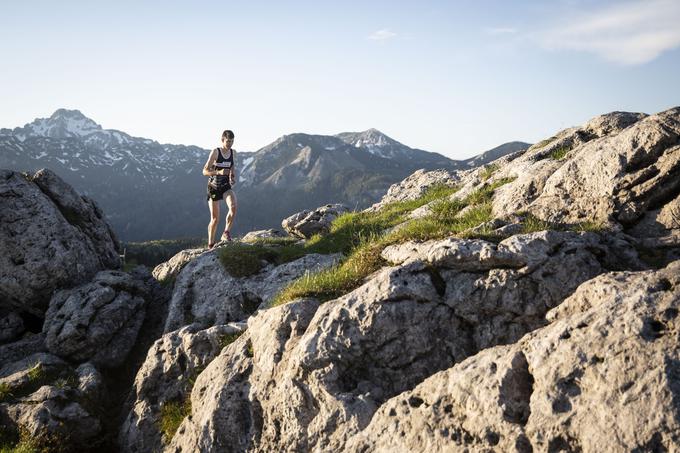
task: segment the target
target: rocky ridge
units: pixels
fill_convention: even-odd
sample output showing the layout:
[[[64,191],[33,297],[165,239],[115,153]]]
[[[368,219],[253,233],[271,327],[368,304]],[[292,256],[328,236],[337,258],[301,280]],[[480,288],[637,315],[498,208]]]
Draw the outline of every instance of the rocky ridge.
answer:
[[[348,259],[339,254],[306,253],[278,262],[286,247],[314,247],[320,236],[264,244],[257,237],[281,236],[278,232],[254,232],[251,244],[185,251],[153,271],[164,287],[138,273],[126,274],[114,269],[55,281],[47,305],[15,300],[2,306],[0,321],[12,333],[0,346],[0,419],[7,428],[27,430],[32,436],[68,436],[69,445],[87,449],[105,432],[109,448],[134,452],[159,451],[462,451],[674,451],[680,443],[680,333],[677,320],[680,307],[680,107],[653,115],[613,112],[567,130],[525,151],[505,156],[479,169],[418,172],[391,188],[380,203],[353,218],[376,220],[400,206],[412,206],[377,239],[383,245],[371,251],[378,266],[331,300],[309,295],[271,306],[285,284],[309,280],[321,271],[331,279]],[[306,221],[304,230],[334,237],[321,208],[293,216],[286,226]],[[255,254],[262,261],[247,275],[235,274],[228,261],[243,260]],[[416,202],[435,188],[447,187],[444,197],[420,205]],[[84,227],[78,230],[92,242],[104,230]],[[21,333],[21,324],[33,324],[39,316],[42,331]],[[108,422],[100,407],[113,408],[119,415]],[[20,265],[5,263],[3,271],[21,275]],[[112,376],[126,376],[123,389],[113,386]],[[33,210],[15,217],[29,225]],[[12,195],[38,193],[23,187]]]

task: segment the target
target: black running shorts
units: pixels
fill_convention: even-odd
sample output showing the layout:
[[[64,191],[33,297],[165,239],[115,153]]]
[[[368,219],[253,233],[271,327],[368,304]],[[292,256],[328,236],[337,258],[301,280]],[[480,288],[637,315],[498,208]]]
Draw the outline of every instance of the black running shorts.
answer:
[[[215,186],[208,184],[207,189],[207,199],[210,200],[217,201],[222,199],[224,194],[229,190],[231,190],[231,186],[228,182],[227,184]]]

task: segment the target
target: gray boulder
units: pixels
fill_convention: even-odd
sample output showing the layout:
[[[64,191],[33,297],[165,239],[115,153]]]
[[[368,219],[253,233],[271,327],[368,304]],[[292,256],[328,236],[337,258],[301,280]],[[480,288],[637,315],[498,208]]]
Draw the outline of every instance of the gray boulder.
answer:
[[[344,213],[349,212],[349,208],[340,204],[329,204],[311,211],[305,210],[295,214],[287,218],[282,221],[282,226],[290,235],[304,239],[308,239],[317,234],[322,234],[328,232],[330,228],[330,224],[340,215]]]
[[[37,439],[48,437],[51,441],[53,450],[62,449],[66,451],[80,451],[93,449],[101,441],[102,423],[98,417],[94,415],[95,410],[87,404],[77,390],[67,387],[44,385],[33,393],[21,399],[18,403],[4,407],[0,406],[0,412],[5,412],[5,416],[12,421],[13,429],[25,431],[30,437]]]
[[[169,307],[169,311],[164,332],[170,332],[188,324],[197,323],[205,329],[210,326],[245,320],[261,306],[266,306],[280,289],[293,280],[302,276],[306,272],[311,272],[332,266],[340,260],[340,254],[328,255],[310,254],[291,262],[277,266],[269,265],[253,276],[239,278],[230,276],[219,261],[218,249],[203,254],[187,264],[177,277]]]
[[[95,204],[91,200],[81,197],[49,170],[41,170],[32,178],[13,171],[0,170],[0,248],[3,252],[0,256],[0,308],[5,308],[42,317],[54,290],[87,282],[98,270],[119,267],[119,261],[116,249],[116,240]]]
[[[680,344],[677,332],[677,317],[680,306],[680,260],[660,271],[615,273],[602,275],[581,285],[575,293],[548,316],[553,323],[524,337],[518,344],[488,349],[445,371],[436,374],[414,388],[390,400],[382,406],[365,429],[349,442],[345,451],[355,452],[432,451],[584,451],[674,451],[680,443],[680,421],[677,415],[677,402],[680,395]]]
[[[121,364],[134,344],[145,315],[145,287],[143,283],[120,271],[102,271],[96,275],[92,282],[70,290],[59,291],[51,300],[43,328],[46,335],[46,345],[51,352],[61,357],[80,362],[88,361],[105,368],[115,367]]]
[[[15,312],[6,312],[4,315],[0,310],[0,344],[8,342],[15,339],[24,332],[24,323],[22,318]]]
[[[95,201],[88,197],[79,195],[71,186],[66,183],[53,172],[47,169],[41,169],[33,175],[32,180],[55,204],[70,224],[81,230],[90,241],[104,268],[118,268],[120,264],[120,256],[118,252],[118,240],[112,228],[106,221],[103,213]]]
[[[380,406],[386,401],[414,387],[433,374],[450,367],[485,348],[519,340],[525,333],[546,325],[545,313],[573,293],[579,284],[604,272],[609,243],[596,234],[543,232],[512,238],[498,245],[476,240],[450,240],[388,248],[385,255],[402,264],[376,272],[364,285],[346,295],[321,305],[309,299],[260,312],[249,320],[249,329],[242,343],[226,349],[199,377],[192,395],[192,413],[181,426],[168,449],[216,451],[227,445],[238,445],[237,451],[269,451],[283,448],[292,451],[344,451],[349,440],[367,426]]]
[[[261,230],[253,231],[249,232],[241,238],[241,242],[254,242],[258,240],[265,239],[269,239],[290,237],[286,233],[276,229],[268,229],[266,230]]]
[[[192,260],[199,256],[207,250],[199,247],[199,249],[186,249],[181,251],[176,254],[169,260],[160,264],[153,269],[152,276],[160,282],[169,282],[176,278],[180,271]]]
[[[26,357],[12,359],[0,366],[0,417],[3,427],[3,435],[22,432],[44,444],[44,448],[51,451],[80,451],[93,448],[98,442],[102,424],[97,409],[106,396],[101,377],[96,369],[89,364],[82,365],[75,370],[65,361],[51,354],[39,352],[33,353],[29,352]]]
[[[462,176],[469,173],[471,171],[459,171],[439,170],[427,171],[422,169],[415,172],[402,181],[391,186],[381,200],[370,207],[366,211],[377,211],[388,204],[395,202],[415,200],[425,194],[428,189],[433,186],[439,184],[454,186],[460,183]]]
[[[201,331],[195,324],[167,334],[155,342],[149,351],[146,360],[137,373],[133,389],[134,402],[120,431],[119,444],[121,451],[134,452],[161,451],[164,445],[168,443],[170,439],[164,439],[160,429],[162,408],[167,404],[175,404],[184,405],[198,376],[226,345],[234,341],[245,330],[245,325],[234,324],[217,326]]]

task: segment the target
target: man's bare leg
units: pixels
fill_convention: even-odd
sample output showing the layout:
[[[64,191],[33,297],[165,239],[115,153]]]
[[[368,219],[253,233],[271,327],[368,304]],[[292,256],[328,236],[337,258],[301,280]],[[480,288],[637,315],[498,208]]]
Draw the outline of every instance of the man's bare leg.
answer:
[[[233,224],[234,218],[237,211],[237,202],[236,197],[233,191],[231,190],[224,193],[224,199],[227,205],[228,211],[226,217],[226,226],[225,231],[230,231]]]
[[[215,239],[216,231],[219,220],[219,200],[208,200],[211,218],[208,228],[208,244],[215,244]]]

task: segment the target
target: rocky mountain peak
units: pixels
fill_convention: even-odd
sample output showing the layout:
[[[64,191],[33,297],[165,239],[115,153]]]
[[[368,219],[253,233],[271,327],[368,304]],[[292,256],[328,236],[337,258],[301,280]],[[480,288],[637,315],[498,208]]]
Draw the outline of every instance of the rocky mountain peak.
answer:
[[[48,118],[38,118],[22,128],[15,130],[16,135],[23,139],[28,136],[39,137],[47,137],[60,139],[64,138],[83,137],[102,131],[102,127],[94,121],[83,114],[78,110],[58,109]]]
[[[365,147],[369,149],[374,148],[379,148],[389,146],[405,146],[373,127],[362,132],[346,132],[335,135],[345,142],[358,148],[361,147]]]

